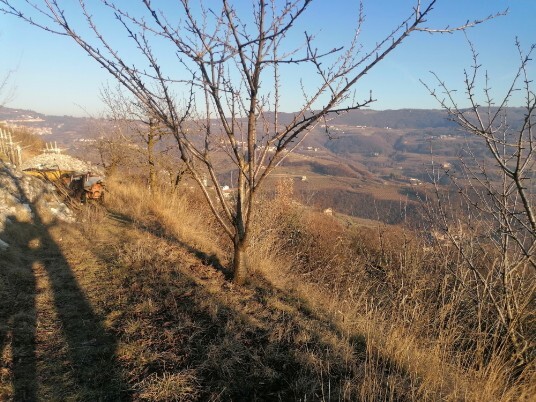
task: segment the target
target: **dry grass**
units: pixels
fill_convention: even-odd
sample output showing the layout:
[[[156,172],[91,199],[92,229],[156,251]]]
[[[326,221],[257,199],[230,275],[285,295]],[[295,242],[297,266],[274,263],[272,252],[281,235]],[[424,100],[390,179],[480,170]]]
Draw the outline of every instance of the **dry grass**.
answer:
[[[185,370],[184,372],[173,374],[154,375],[150,376],[143,381],[139,385],[142,390],[139,394],[140,399],[152,401],[191,401],[196,400],[199,395],[199,391],[195,382],[196,378],[194,370]]]
[[[536,393],[533,367],[514,377],[504,350],[486,350],[486,336],[475,333],[468,302],[441,270],[443,262],[431,250],[424,251],[418,238],[395,227],[345,228],[335,217],[321,215],[294,202],[290,183],[280,185],[275,199],[265,199],[258,212],[250,259],[251,279],[247,287],[234,287],[222,272],[229,261],[229,245],[194,192],[152,194],[131,182],[110,181],[105,208],[90,206],[80,212],[77,226],[46,221],[46,230],[35,234],[31,226],[21,224],[14,233],[21,248],[33,249],[31,270],[15,270],[28,256],[14,251],[5,258],[11,268],[0,273],[0,300],[14,300],[17,288],[35,289],[28,294],[37,318],[18,333],[35,335],[34,361],[35,375],[25,377],[13,368],[13,355],[21,354],[9,336],[4,336],[0,374],[0,399],[8,399],[29,380],[29,391],[44,400],[261,400],[434,401],[529,400]],[[0,335],[13,332],[5,313],[13,311],[0,301]]]
[[[498,400],[511,401],[525,399],[534,394],[535,366],[529,364],[520,375],[512,365],[510,352],[502,348],[494,348],[491,333],[476,333],[474,310],[463,289],[457,288],[454,279],[445,274],[444,264],[449,262],[441,259],[435,250],[423,247],[423,243],[414,235],[395,227],[378,226],[375,231],[368,228],[342,228],[336,218],[318,214],[289,201],[285,191],[259,212],[259,243],[267,242],[261,248],[260,259],[267,258],[260,266],[287,266],[283,273],[287,280],[281,281],[281,270],[268,269],[263,272],[270,282],[285,287],[292,286],[314,306],[330,316],[341,332],[351,337],[361,336],[366,340],[365,370],[351,380],[360,387],[359,395],[362,400]]]
[[[330,345],[327,353],[307,349],[297,360],[302,368],[296,381],[297,395],[310,395],[323,398],[377,400],[515,400],[531,394],[534,381],[533,367],[528,367],[522,375],[513,378],[507,352],[498,349],[490,352],[485,333],[480,340],[472,325],[471,311],[464,311],[468,303],[443,274],[443,261],[412,234],[395,227],[361,228],[344,229],[335,218],[315,213],[293,201],[292,186],[289,182],[278,185],[276,199],[266,199],[257,216],[258,228],[253,240],[250,266],[255,278],[250,286],[273,287],[280,292],[291,292],[299,305],[307,304],[307,313],[318,322],[329,323],[330,331],[316,328],[309,333],[299,326],[289,331],[284,322],[272,322],[275,340]],[[234,355],[242,361],[248,353],[234,343],[225,342],[209,355],[213,361],[220,362]],[[176,214],[170,209],[156,213],[171,233],[184,215],[192,215],[190,211],[175,206]],[[186,227],[200,228],[200,221],[189,221],[177,233],[186,243],[217,229],[213,224],[192,233]],[[265,306],[271,310],[282,312],[298,320],[303,308],[275,299]],[[220,376],[233,375],[232,358],[229,363],[217,368]],[[199,249],[207,248],[207,244],[197,241]],[[224,245],[216,253],[225,256]]]
[[[188,246],[214,258],[225,258],[229,244],[218,235],[217,224],[201,196],[196,190],[186,186],[179,187],[176,191],[172,192],[160,189],[152,193],[145,187],[135,182],[111,178],[107,184],[111,192],[107,205],[110,211],[119,219],[123,216],[127,219],[132,221],[139,226],[153,233],[179,241]]]

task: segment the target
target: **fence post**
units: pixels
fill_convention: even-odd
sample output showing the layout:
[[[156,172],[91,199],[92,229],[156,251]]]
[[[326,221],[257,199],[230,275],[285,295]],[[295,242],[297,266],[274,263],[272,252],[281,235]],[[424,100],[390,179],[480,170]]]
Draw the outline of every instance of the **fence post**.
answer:
[[[22,163],[22,149],[20,145],[17,145],[16,149],[17,153],[17,159],[18,161],[17,166],[20,170]]]
[[[14,164],[15,160],[14,144],[13,142],[12,135],[9,131],[8,134],[9,139],[8,137],[9,143],[8,141],[9,154],[9,158],[11,163]]]
[[[5,141],[5,134],[3,128],[0,128],[0,151],[7,156]]]
[[[13,138],[11,132],[4,128],[0,128],[0,150],[7,158],[11,164],[20,166],[22,163],[22,148],[18,144],[13,142]]]

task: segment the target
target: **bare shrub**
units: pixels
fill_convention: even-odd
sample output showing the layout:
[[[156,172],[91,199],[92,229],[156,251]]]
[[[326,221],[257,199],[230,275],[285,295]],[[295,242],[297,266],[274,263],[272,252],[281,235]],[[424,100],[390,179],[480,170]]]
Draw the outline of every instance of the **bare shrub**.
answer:
[[[526,369],[533,373],[536,348],[535,296],[536,292],[536,225],[534,172],[536,149],[536,139],[534,135],[536,100],[529,74],[531,55],[536,45],[532,45],[526,54],[516,41],[520,63],[509,89],[496,102],[487,73],[482,74],[475,49],[470,44],[473,55],[473,67],[465,72],[464,92],[471,106],[467,109],[461,108],[455,92],[436,76],[439,90],[426,87],[461,128],[484,144],[491,163],[484,162],[467,148],[459,172],[447,172],[459,196],[455,198],[436,187],[435,198],[428,206],[432,228],[441,236],[436,238],[439,250],[444,254],[449,252],[451,257],[445,268],[457,281],[476,320],[474,331],[485,335],[485,353],[482,359],[484,364],[496,353],[501,353],[506,360],[518,367],[518,374]],[[518,122],[508,120],[508,106],[517,91],[524,93],[524,118]],[[478,83],[482,77],[484,83],[480,94]]]
[[[260,272],[275,283],[281,283],[278,277],[284,273],[286,285],[296,289],[316,308],[327,313],[338,327],[353,340],[363,336],[365,364],[349,381],[355,383],[359,390],[351,387],[364,400],[374,400],[380,394],[387,399],[430,400],[516,400],[521,395],[530,395],[534,371],[528,370],[516,377],[516,370],[506,357],[512,353],[498,347],[496,333],[488,326],[494,313],[489,304],[475,303],[475,293],[467,292],[465,279],[449,273],[453,265],[464,263],[455,247],[441,248],[407,229],[379,224],[377,228],[354,226],[346,229],[335,217],[314,212],[293,200],[292,181],[279,183],[275,198],[266,200],[269,206],[258,208],[261,213],[254,234],[253,250],[263,250],[260,254],[254,253],[265,263],[256,265]],[[486,255],[480,253],[478,258],[485,263]]]

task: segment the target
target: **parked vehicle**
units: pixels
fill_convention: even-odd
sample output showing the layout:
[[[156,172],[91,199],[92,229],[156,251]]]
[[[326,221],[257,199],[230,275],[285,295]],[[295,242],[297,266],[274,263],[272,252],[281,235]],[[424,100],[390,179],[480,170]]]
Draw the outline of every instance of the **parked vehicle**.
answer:
[[[76,202],[98,201],[103,202],[105,190],[104,175],[97,173],[97,169],[90,164],[68,155],[59,153],[57,146],[53,148],[47,146],[45,152],[24,162],[22,166],[23,171],[27,174],[39,177],[54,184],[59,192],[66,198],[70,198]]]

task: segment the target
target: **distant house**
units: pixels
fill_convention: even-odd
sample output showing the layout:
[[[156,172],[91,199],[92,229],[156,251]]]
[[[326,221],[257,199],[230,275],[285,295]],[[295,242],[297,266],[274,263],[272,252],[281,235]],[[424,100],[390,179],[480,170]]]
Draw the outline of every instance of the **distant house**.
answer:
[[[332,216],[333,214],[333,210],[330,206],[330,208],[327,208],[323,210],[323,213],[327,215]]]
[[[223,197],[226,199],[232,199],[233,195],[236,193],[236,189],[234,189],[227,185],[223,185],[221,189],[222,189]]]

